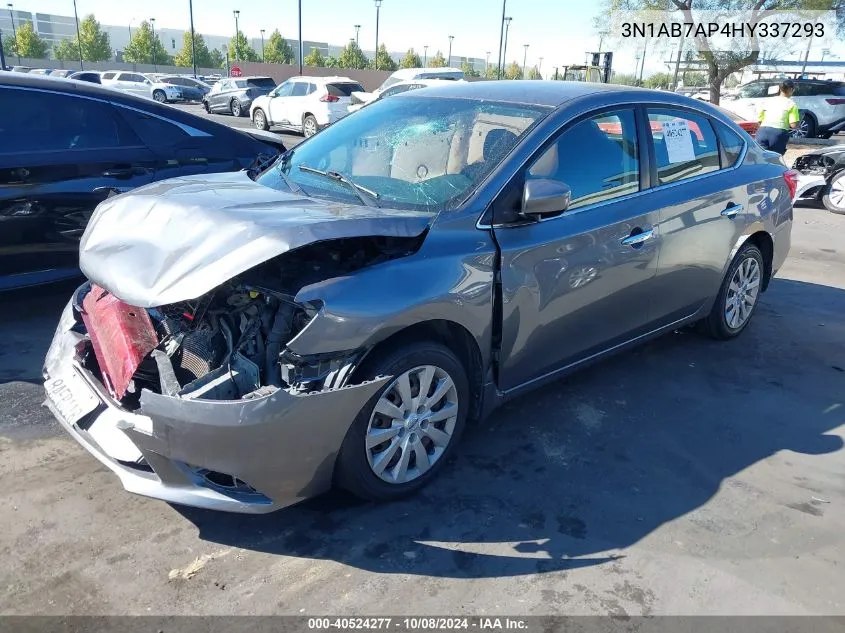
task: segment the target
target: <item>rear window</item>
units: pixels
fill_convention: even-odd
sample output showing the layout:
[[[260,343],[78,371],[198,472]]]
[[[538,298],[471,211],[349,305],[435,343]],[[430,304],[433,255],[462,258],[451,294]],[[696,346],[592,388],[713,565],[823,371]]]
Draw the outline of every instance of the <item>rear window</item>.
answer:
[[[346,83],[339,83],[327,84],[327,92],[331,95],[339,97],[350,96],[352,92],[364,92],[363,87],[357,83],[348,82]]]
[[[270,90],[276,87],[276,83],[273,79],[268,77],[269,78],[260,78],[250,79],[246,81],[247,86],[255,88],[267,89]]]

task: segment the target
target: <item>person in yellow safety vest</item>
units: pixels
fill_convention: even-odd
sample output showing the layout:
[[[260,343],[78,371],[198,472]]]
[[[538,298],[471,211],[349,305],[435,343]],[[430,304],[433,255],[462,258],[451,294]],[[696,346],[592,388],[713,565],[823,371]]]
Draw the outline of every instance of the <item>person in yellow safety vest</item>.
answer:
[[[762,147],[783,155],[786,151],[790,131],[796,127],[800,119],[798,107],[791,98],[795,87],[793,80],[786,79],[780,85],[780,92],[778,96],[765,99],[765,104],[759,115],[760,126],[756,135],[756,140]]]

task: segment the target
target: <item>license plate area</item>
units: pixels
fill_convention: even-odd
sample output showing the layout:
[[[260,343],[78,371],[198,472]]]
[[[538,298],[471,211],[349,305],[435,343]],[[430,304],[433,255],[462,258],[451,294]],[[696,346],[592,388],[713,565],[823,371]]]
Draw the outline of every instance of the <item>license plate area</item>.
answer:
[[[45,381],[45,390],[50,401],[66,421],[71,424],[75,424],[88,414],[95,410],[100,405],[101,401],[88,384],[72,369]]]

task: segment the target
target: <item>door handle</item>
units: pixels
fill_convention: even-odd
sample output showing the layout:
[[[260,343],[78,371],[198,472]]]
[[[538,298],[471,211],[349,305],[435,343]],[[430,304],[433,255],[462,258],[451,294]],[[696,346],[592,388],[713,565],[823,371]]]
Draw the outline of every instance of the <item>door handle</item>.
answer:
[[[732,218],[736,216],[744,208],[742,204],[729,204],[721,213],[721,215],[727,217]]]
[[[654,237],[654,230],[652,229],[651,229],[637,233],[633,233],[627,237],[621,240],[621,244],[624,245],[637,246]]]

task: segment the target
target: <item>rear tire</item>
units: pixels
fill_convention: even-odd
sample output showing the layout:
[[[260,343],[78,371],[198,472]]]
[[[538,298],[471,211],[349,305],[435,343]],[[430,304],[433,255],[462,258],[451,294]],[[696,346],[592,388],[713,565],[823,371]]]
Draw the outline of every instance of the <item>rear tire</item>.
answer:
[[[230,103],[230,113],[235,117],[240,117],[243,115],[243,111],[241,103],[237,99],[233,99]]]
[[[153,99],[160,103],[167,103],[166,94],[161,90],[155,90],[153,93]]]
[[[719,292],[709,315],[699,323],[701,331],[715,340],[726,340],[735,338],[747,327],[758,304],[764,280],[765,268],[763,256],[758,247],[747,242],[738,252],[728,269]]]
[[[845,170],[842,170],[835,174],[823,191],[822,196],[822,201],[826,209],[835,214],[845,215]]]
[[[470,403],[470,389],[465,368],[448,348],[432,341],[399,346],[366,360],[356,374],[356,380],[367,380],[384,375],[394,376],[359,412],[347,433],[338,456],[335,474],[336,482],[357,496],[370,501],[391,501],[417,492],[439,474],[457,445],[466,422]],[[401,397],[404,376],[409,379],[405,384],[410,400]],[[379,444],[373,444],[380,434],[394,432]],[[426,381],[430,386],[425,390],[428,398],[420,395]],[[389,415],[380,413],[382,409],[393,413]],[[435,398],[427,407],[424,401]]]
[[[267,131],[270,127],[267,121],[266,116],[264,112],[261,108],[256,108],[253,113],[253,122],[256,128],[262,130]]]
[[[302,132],[304,137],[308,138],[316,134],[318,130],[318,124],[316,119],[312,114],[308,114],[303,117]]]
[[[792,138],[815,138],[817,128],[815,120],[812,115],[804,112],[801,117],[797,126],[792,133]]]
[[[211,109],[209,104],[207,101],[203,101],[202,104],[206,112],[206,113],[210,114],[211,113]]]

